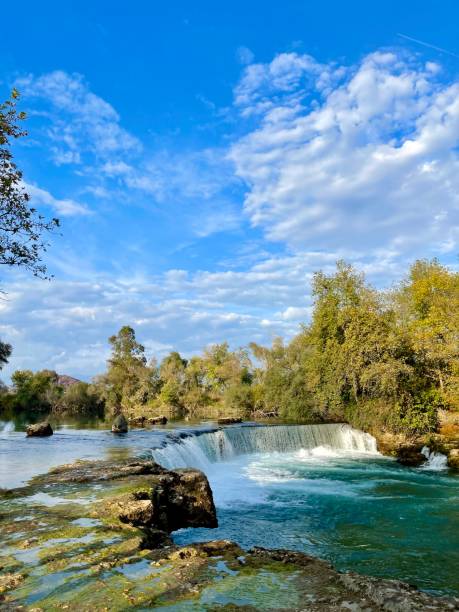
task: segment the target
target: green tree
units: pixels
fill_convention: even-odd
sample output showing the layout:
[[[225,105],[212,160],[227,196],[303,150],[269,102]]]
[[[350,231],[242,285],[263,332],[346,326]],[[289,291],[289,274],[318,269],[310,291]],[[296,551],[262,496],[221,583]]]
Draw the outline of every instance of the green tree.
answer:
[[[50,411],[58,402],[63,392],[63,388],[57,385],[58,377],[55,371],[47,370],[42,370],[35,373],[29,370],[17,370],[12,375],[13,395],[13,404],[16,410],[34,413],[45,413]]]
[[[137,342],[134,329],[128,326],[123,326],[117,334],[110,337],[109,341],[112,347],[112,354],[109,360],[107,373],[99,378],[95,383],[96,387],[105,403],[108,413],[112,415],[116,415],[123,410],[133,409],[139,405],[147,402],[149,398],[155,395],[157,388],[157,373],[155,365],[147,366],[144,346]]]
[[[268,413],[274,412],[284,419],[293,419],[308,422],[318,420],[312,396],[307,384],[307,377],[305,363],[309,353],[309,349],[305,334],[303,332],[296,336],[286,347],[280,338],[275,339],[271,348],[263,347],[251,342],[250,347],[255,357],[260,363],[260,367],[255,370],[254,378],[255,384],[252,389],[252,394],[254,401],[254,407]]]
[[[438,387],[446,402],[459,407],[459,273],[451,272],[435,260],[418,260],[411,267],[408,278],[402,283],[397,295],[401,324],[408,332],[417,355],[417,360],[425,375],[431,382],[434,387]]]
[[[30,206],[30,197],[25,190],[22,183],[22,173],[14,163],[11,148],[11,141],[27,135],[20,125],[25,118],[25,113],[17,111],[16,105],[19,95],[17,91],[13,90],[11,97],[0,105],[0,264],[11,266],[18,266],[28,269],[36,276],[47,277],[46,267],[42,261],[42,255],[48,245],[43,239],[43,234],[55,230],[59,225],[59,220],[55,218],[48,220],[43,216],[37,213],[36,209]]]
[[[90,384],[83,382],[78,382],[68,386],[63,392],[59,400],[53,408],[53,412],[73,416],[103,417],[104,412],[103,408],[103,404],[96,389]]]
[[[419,356],[405,325],[400,325],[396,305],[393,300],[374,290],[365,283],[364,277],[347,264],[338,261],[336,273],[327,276],[321,273],[314,275],[313,292],[315,300],[312,321],[307,333],[312,352],[306,362],[307,379],[309,387],[318,403],[319,412],[326,418],[350,420],[354,425],[366,428],[376,427],[390,429],[394,431],[433,431],[436,426],[436,406],[428,405],[429,385],[419,365]]]

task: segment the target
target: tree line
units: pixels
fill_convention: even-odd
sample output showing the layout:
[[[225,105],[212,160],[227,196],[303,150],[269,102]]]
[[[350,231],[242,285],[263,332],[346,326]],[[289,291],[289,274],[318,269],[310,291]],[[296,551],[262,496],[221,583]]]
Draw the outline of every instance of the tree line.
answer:
[[[186,359],[174,350],[160,362],[147,359],[144,346],[137,341],[134,328],[126,326],[110,338],[111,354],[105,373],[94,378],[90,384],[82,382],[65,387],[60,386],[55,372],[16,371],[12,377],[12,388],[1,393],[0,406],[11,411],[35,410],[41,412],[113,416],[121,412],[130,415],[166,413],[173,417],[227,415],[249,418],[273,413],[283,419],[307,422],[345,421],[364,429],[408,433],[422,433],[437,430],[439,410],[459,410],[459,274],[433,260],[419,260],[413,264],[404,280],[391,290],[375,290],[366,280],[363,274],[344,262],[339,262],[333,274],[315,273],[312,283],[313,309],[311,319],[289,343],[277,338],[269,348],[252,342],[247,348],[232,350],[226,342],[209,346],[199,355]]]

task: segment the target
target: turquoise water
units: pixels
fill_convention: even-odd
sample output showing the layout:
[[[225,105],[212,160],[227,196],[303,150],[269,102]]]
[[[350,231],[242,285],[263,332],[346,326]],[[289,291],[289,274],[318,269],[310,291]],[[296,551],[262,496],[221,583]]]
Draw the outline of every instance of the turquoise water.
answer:
[[[203,539],[229,538],[247,547],[255,545],[273,548],[295,549],[329,560],[339,569],[404,580],[421,588],[436,593],[459,593],[459,478],[447,473],[405,468],[390,460],[381,458],[334,456],[306,456],[300,452],[284,454],[273,453],[239,457],[233,461],[217,464],[209,475],[216,502],[220,527],[215,530],[184,530],[176,534],[175,541],[180,544]]]
[[[245,547],[257,546],[294,549],[328,560],[338,569],[403,580],[433,593],[459,595],[459,476],[449,471],[403,467],[393,460],[381,456],[363,434],[349,438],[350,431],[324,430],[340,426],[323,426],[319,434],[313,425],[314,440],[309,429],[270,428],[267,432],[252,430],[226,431],[224,435],[219,433],[184,440],[180,454],[174,447],[159,452],[167,460],[178,462],[187,451],[192,461],[207,472],[213,491],[218,513],[219,529],[182,530],[174,538],[179,545],[199,540],[224,538],[234,540]],[[262,445],[288,450],[238,454]],[[306,448],[290,451],[291,444],[301,444]],[[215,461],[214,448],[220,448],[220,458]],[[224,449],[227,442],[232,445],[229,451]]]
[[[220,526],[216,530],[196,529],[177,532],[173,537],[178,544],[209,539],[225,538],[233,540],[245,547],[256,546],[295,549],[329,560],[339,569],[404,580],[434,593],[459,595],[459,477],[451,472],[402,467],[392,460],[382,457],[375,452],[374,442],[363,434],[332,425],[328,426],[231,428],[201,435],[190,428],[150,431],[137,429],[124,436],[113,436],[109,431],[61,429],[52,438],[27,440],[22,432],[4,431],[0,438],[0,486],[14,486],[54,465],[82,458],[110,458],[151,453],[167,467],[193,466],[203,469],[208,475],[214,494]]]

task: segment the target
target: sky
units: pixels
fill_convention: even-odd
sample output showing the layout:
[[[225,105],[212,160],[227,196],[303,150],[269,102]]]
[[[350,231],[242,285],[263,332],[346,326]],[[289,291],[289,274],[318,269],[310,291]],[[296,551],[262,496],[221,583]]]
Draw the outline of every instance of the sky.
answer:
[[[337,259],[345,259],[362,269],[373,286],[388,287],[399,281],[416,258],[435,258],[457,270],[459,247],[459,11],[458,1],[314,2],[304,0],[224,2],[74,1],[23,1],[20,13],[12,2],[3,7],[0,43],[0,99],[6,99],[13,86],[21,92],[20,109],[26,111],[28,136],[14,144],[14,154],[34,206],[43,214],[61,218],[61,234],[52,236],[44,259],[54,279],[46,282],[18,269],[0,270],[0,286],[8,293],[0,303],[0,338],[13,344],[13,356],[1,375],[6,382],[14,369],[51,369],[87,380],[104,370],[109,353],[107,338],[124,325],[133,326],[149,357],[161,358],[173,349],[187,357],[211,343],[227,340],[234,349],[254,341],[269,345],[276,336],[291,338],[311,316],[310,280],[316,270],[332,271]]]

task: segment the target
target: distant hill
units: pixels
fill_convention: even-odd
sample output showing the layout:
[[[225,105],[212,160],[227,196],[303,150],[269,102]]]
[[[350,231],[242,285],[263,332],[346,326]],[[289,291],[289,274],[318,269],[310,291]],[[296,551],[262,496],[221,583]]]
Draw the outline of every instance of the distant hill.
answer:
[[[57,384],[60,386],[65,387],[65,388],[81,382],[83,382],[73,377],[66,375],[58,375]]]

